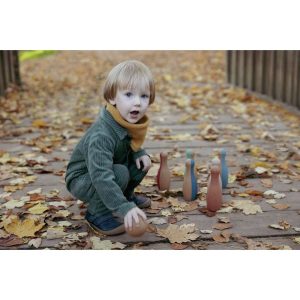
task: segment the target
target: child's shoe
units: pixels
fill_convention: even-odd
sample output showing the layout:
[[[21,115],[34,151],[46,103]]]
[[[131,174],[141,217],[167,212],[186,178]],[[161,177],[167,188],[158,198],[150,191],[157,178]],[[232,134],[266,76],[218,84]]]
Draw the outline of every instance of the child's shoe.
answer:
[[[142,196],[138,196],[133,193],[128,199],[128,201],[132,201],[140,208],[147,208],[151,206],[151,200],[148,198]]]
[[[90,214],[87,210],[85,217],[89,225],[90,226],[91,226],[93,230],[102,234],[109,235],[116,235],[121,234],[125,232],[125,228],[124,224],[118,221],[116,217],[115,217],[110,213],[108,213],[104,215],[94,215]]]

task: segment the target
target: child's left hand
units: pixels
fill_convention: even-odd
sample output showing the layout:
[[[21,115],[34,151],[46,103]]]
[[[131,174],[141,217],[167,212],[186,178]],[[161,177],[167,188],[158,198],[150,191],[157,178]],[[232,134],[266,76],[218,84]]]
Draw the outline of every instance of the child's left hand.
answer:
[[[139,170],[141,167],[141,163],[143,163],[143,167],[144,165],[143,171],[146,172],[150,169],[152,164],[151,160],[148,155],[144,155],[140,157],[141,158],[136,159],[136,165]]]

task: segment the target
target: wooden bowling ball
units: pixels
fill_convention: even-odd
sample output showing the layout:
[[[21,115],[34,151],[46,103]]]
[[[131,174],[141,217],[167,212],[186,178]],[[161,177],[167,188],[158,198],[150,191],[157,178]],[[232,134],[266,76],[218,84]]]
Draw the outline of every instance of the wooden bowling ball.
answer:
[[[148,226],[148,224],[147,222],[142,219],[144,218],[139,217],[139,221],[137,224],[134,219],[133,221],[133,225],[131,229],[127,228],[126,227],[126,232],[130,235],[136,237],[143,235],[146,231]]]

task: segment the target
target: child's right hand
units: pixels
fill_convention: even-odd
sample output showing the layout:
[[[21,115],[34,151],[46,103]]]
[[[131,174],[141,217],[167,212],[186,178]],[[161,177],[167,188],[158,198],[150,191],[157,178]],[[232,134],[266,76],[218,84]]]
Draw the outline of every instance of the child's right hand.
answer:
[[[146,222],[147,218],[145,214],[142,210],[137,207],[135,207],[128,211],[124,218],[124,224],[126,229],[132,229],[133,222],[134,220],[137,224],[139,221],[139,216],[143,218]]]

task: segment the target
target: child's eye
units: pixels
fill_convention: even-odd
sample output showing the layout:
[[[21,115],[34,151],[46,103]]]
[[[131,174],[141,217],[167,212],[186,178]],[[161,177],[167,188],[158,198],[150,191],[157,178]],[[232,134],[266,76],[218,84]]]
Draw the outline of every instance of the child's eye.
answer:
[[[150,97],[146,94],[144,94],[140,97],[144,98],[148,98]]]
[[[127,97],[131,97],[132,95],[132,93],[130,92],[128,92],[125,94]]]

